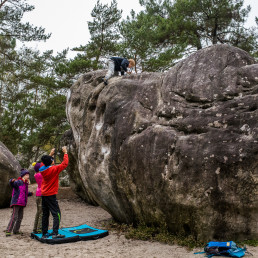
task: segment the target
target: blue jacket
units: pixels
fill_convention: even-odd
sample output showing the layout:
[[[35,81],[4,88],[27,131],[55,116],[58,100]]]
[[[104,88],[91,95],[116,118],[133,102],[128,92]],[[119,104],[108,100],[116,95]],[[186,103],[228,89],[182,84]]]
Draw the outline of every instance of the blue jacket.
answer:
[[[129,65],[129,61],[125,58],[119,57],[111,57],[110,59],[114,61],[115,67],[115,71],[120,71],[122,76],[123,74],[124,76],[124,72],[127,72],[127,69]]]

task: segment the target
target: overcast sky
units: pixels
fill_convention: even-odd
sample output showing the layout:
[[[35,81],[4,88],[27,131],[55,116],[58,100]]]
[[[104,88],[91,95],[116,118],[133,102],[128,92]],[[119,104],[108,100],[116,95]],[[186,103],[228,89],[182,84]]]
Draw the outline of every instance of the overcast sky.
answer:
[[[54,50],[54,54],[63,50],[69,47],[70,49],[82,45],[86,45],[90,38],[87,21],[92,21],[91,12],[98,0],[28,0],[27,2],[35,6],[34,10],[24,14],[23,22],[27,21],[36,26],[41,26],[46,29],[46,33],[52,33],[51,38],[44,42],[32,42],[26,45],[43,51],[48,50]],[[142,9],[138,0],[117,0],[118,9],[123,10],[122,17],[125,19],[132,9],[138,12]],[[255,25],[255,15],[258,16],[258,0],[245,0],[245,5],[251,5],[252,9],[248,21],[247,27]],[[100,3],[110,5],[111,0],[100,0]],[[72,53],[68,56],[73,57]]]

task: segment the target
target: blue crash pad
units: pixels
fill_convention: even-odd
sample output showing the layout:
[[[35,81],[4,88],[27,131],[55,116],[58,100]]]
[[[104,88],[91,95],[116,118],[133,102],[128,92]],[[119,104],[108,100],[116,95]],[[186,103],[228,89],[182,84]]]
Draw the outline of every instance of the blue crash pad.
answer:
[[[85,240],[93,240],[104,237],[108,235],[108,231],[106,230],[97,229],[89,226],[85,224],[79,226],[73,227],[60,228],[59,230],[59,234],[65,235],[65,238],[62,238],[52,239],[52,235],[45,239],[42,239],[42,234],[39,234],[31,233],[31,237],[36,239],[41,242],[51,244],[56,244],[74,242]],[[48,230],[48,233],[51,234],[53,230]]]

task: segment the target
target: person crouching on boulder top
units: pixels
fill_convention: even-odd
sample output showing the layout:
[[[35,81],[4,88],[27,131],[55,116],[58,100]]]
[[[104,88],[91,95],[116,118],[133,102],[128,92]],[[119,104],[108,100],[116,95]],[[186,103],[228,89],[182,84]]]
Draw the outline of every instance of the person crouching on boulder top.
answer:
[[[58,233],[60,223],[61,219],[61,214],[60,210],[56,196],[58,192],[59,182],[59,174],[68,166],[69,158],[68,160],[67,148],[64,146],[62,150],[64,154],[63,162],[58,165],[54,165],[54,160],[53,156],[56,149],[51,149],[50,155],[43,155],[41,159],[43,166],[39,170],[42,176],[41,192],[42,198],[42,213],[43,211],[42,219],[42,239],[47,238],[51,235],[48,234],[49,218],[49,212],[51,212],[53,219],[53,228],[52,239],[59,238],[64,238],[65,236]]]
[[[126,72],[129,74],[131,74],[132,73],[128,71],[128,68],[131,68],[135,66],[135,61],[132,59],[127,60],[126,58],[120,57],[111,57],[108,62],[108,71],[103,79],[104,84],[106,85],[108,84],[108,80],[114,75],[117,76],[119,71],[120,73],[121,71],[121,75],[124,75],[124,72]]]

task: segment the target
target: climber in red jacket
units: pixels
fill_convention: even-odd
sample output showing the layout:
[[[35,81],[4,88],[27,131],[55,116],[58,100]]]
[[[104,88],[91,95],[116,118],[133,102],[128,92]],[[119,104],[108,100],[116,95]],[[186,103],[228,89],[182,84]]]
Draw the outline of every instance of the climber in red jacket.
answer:
[[[42,163],[44,164],[39,170],[42,176],[41,195],[42,193],[42,209],[43,213],[42,218],[42,238],[47,238],[51,235],[48,234],[49,216],[49,212],[51,212],[53,219],[53,228],[52,239],[65,237],[64,235],[60,235],[58,232],[61,219],[61,214],[60,210],[56,196],[58,192],[59,182],[59,175],[68,165],[68,161],[69,161],[67,152],[67,148],[64,146],[62,150],[64,154],[63,162],[58,165],[54,165],[54,160],[53,156],[56,149],[51,149],[50,155],[43,155],[41,159]]]

